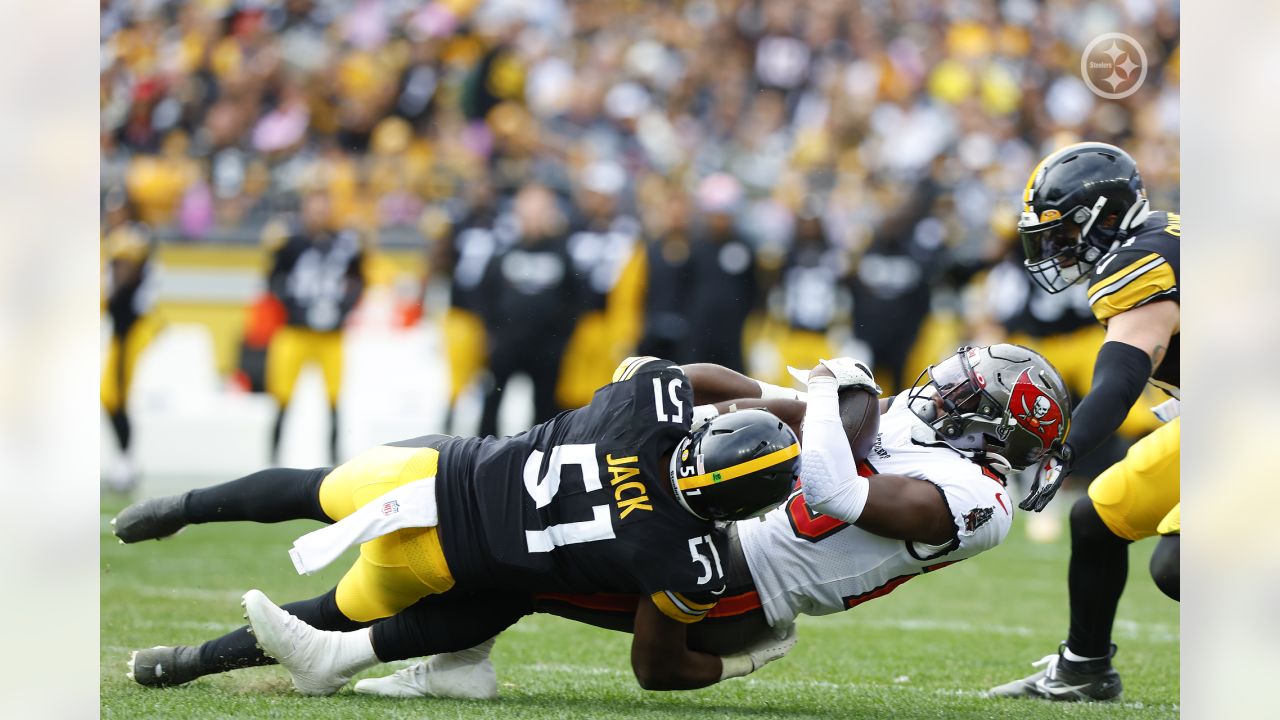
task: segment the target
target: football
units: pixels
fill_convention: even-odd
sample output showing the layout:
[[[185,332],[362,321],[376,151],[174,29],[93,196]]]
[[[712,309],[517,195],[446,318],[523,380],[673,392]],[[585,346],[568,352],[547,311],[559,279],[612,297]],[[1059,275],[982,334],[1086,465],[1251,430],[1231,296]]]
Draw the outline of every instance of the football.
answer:
[[[863,388],[850,387],[839,391],[839,401],[840,417],[855,458],[860,461],[866,459],[877,438],[880,419],[879,400],[875,395]]]

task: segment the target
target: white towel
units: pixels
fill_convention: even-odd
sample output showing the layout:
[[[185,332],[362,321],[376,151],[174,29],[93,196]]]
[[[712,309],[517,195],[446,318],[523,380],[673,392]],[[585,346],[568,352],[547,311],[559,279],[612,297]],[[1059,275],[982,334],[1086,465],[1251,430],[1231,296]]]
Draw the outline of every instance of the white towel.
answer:
[[[434,527],[439,522],[435,494],[435,477],[431,476],[404,484],[369,502],[338,522],[298,538],[289,553],[298,574],[312,574],[331,563],[350,547],[404,528]]]

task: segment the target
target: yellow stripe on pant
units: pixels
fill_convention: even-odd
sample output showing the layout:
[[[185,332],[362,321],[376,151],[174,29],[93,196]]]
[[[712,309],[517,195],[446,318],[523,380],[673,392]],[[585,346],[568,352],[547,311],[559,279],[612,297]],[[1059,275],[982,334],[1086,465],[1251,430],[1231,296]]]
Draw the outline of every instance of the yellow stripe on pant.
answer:
[[[1089,487],[1088,494],[1103,521],[1116,536],[1135,541],[1158,534],[1172,534],[1180,531],[1180,418],[1176,418],[1133,444],[1123,459],[1103,472]]]
[[[423,597],[448,591],[455,582],[444,556],[436,527],[403,529],[364,543],[360,546],[360,556],[338,584],[336,598],[339,611],[352,620],[366,622],[394,615]],[[439,454],[435,449],[381,446],[364,452],[330,472],[321,484],[319,496],[322,509],[333,521],[341,520],[372,500],[401,485],[436,474]]]

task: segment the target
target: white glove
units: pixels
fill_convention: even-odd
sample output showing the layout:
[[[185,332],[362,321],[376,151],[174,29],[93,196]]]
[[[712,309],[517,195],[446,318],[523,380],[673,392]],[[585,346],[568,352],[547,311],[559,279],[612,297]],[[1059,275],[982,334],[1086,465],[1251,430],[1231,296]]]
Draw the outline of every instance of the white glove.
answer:
[[[722,680],[732,677],[744,676],[759,669],[768,663],[783,657],[794,647],[798,640],[796,626],[791,624],[782,638],[771,637],[761,640],[750,646],[742,653],[722,657]]]
[[[830,360],[819,360],[820,364],[832,372],[837,381],[838,388],[843,389],[847,387],[861,387],[874,392],[878,396],[882,393],[882,389],[875,381],[871,371],[866,364],[847,356],[834,358]],[[810,371],[802,370],[788,366],[788,372],[798,380],[807,384]]]

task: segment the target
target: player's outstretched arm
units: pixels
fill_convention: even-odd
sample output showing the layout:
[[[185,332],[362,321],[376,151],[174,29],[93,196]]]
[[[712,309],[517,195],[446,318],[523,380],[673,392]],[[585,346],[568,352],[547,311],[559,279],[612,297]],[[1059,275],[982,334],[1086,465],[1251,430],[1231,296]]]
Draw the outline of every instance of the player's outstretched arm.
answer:
[[[1172,337],[1179,327],[1179,306],[1176,302],[1165,300],[1138,307],[1116,315],[1108,321],[1106,338],[1097,356],[1091,388],[1072,415],[1072,427],[1066,440],[1074,457],[1079,458],[1093,450],[1122,424],[1130,409],[1140,396],[1147,381],[1163,360]]]
[[[709,363],[694,363],[681,366],[693,389],[695,405],[719,403],[738,399],[751,398],[773,399],[778,398],[794,400],[800,398],[800,392],[790,388],[785,388],[756,380],[723,366]]]

